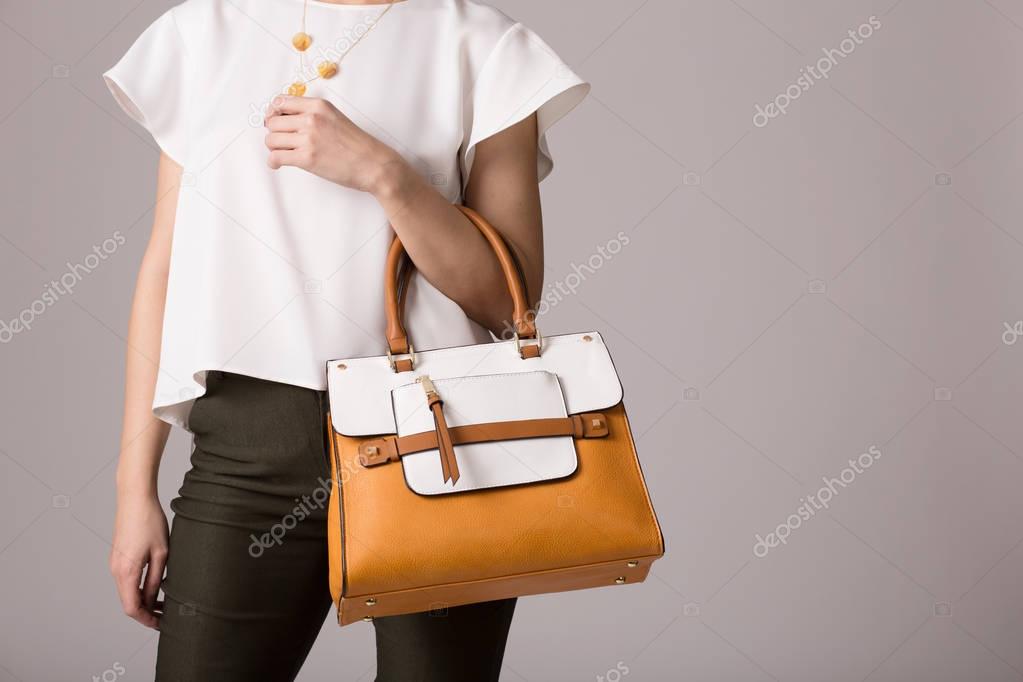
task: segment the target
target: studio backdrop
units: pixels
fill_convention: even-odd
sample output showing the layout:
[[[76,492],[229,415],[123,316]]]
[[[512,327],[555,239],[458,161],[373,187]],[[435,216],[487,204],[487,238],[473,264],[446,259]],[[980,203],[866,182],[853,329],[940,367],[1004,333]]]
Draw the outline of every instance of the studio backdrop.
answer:
[[[501,678],[520,682],[717,680],[721,681],[1023,681],[1023,85],[1023,4],[1012,0],[559,0],[493,0],[493,5],[538,32],[593,89],[577,110],[548,133],[556,168],[542,184],[547,266],[538,326],[547,334],[598,329],[612,353],[667,550],[644,583],[520,599]],[[158,636],[123,615],[108,569],[131,291],[153,218],[158,146],[116,106],[100,76],[171,3],[166,0],[1,0],[0,5],[0,205],[0,613],[0,681],[151,680]],[[330,615],[299,680],[368,680],[374,678],[373,627],[360,622],[340,630]],[[164,457],[159,490],[164,505],[175,495],[189,461],[190,438],[176,428]],[[206,168],[185,168],[181,192],[193,191]],[[548,500],[553,514],[574,514],[572,498]],[[303,296],[320,297],[322,281],[311,275]]]

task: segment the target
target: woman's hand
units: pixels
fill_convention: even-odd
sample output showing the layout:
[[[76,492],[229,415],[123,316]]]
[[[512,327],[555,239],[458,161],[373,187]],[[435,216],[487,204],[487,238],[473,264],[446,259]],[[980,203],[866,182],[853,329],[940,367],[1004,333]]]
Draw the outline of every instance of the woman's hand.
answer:
[[[125,614],[148,627],[157,629],[161,608],[156,599],[163,576],[168,554],[168,522],[158,499],[150,494],[142,497],[121,497],[118,502],[113,543],[109,563]]]
[[[294,166],[343,186],[376,194],[382,189],[385,183],[407,170],[407,163],[395,150],[361,129],[329,102],[322,99],[280,95],[273,100],[265,122],[268,132],[264,142],[270,151],[267,165],[276,170],[283,166]]]

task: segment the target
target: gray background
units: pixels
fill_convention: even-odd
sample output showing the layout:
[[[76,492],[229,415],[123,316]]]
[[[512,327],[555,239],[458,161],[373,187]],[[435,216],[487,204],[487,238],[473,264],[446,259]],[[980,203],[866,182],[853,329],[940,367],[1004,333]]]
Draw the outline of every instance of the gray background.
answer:
[[[1023,199],[1019,190],[1023,141],[1023,3],[1013,0],[843,1],[503,0],[494,3],[538,32],[594,85],[592,96],[551,134],[557,169],[544,186],[550,283],[580,281],[541,322],[548,333],[600,329],[616,356],[644,466],[670,549],[645,585],[523,599],[509,643],[505,680],[1023,680],[1023,418],[1023,343],[1005,329],[1023,318]],[[157,149],[116,107],[98,77],[170,2],[4,0],[0,8],[0,133],[3,141],[0,318],[9,321],[40,296],[47,283],[118,230],[128,241],[25,331],[0,347],[0,506],[0,680],[151,679],[157,636],[122,616],[107,569],[129,298],[151,219]],[[358,624],[339,632],[330,617],[302,675],[303,680],[373,679],[372,629]],[[754,105],[767,103],[872,14],[883,26],[767,126],[753,126]],[[753,555],[754,534],[769,534],[829,478],[873,445],[882,456],[763,559]],[[163,500],[173,497],[187,462],[188,442],[179,432],[170,444],[160,480]],[[570,275],[621,230],[630,244],[580,279]]]

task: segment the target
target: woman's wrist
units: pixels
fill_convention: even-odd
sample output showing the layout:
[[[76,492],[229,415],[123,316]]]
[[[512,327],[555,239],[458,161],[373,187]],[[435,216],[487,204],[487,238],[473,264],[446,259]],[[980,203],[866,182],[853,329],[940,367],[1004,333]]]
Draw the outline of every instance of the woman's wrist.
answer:
[[[405,159],[396,152],[392,152],[380,165],[369,190],[390,215],[395,209],[406,205],[411,197],[419,191],[422,179]]]
[[[147,482],[123,483],[119,480],[116,486],[117,495],[117,499],[119,503],[146,502],[160,499],[155,485],[150,484]]]
[[[118,467],[115,478],[116,493],[119,500],[141,500],[158,499],[157,478],[155,471],[126,466],[123,462]]]

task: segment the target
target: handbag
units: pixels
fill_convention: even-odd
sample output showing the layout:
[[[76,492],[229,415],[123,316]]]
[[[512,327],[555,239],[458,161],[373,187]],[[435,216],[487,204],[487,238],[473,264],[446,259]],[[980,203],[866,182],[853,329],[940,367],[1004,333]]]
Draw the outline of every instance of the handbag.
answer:
[[[326,425],[333,480],[328,508],[329,583],[340,626],[380,616],[442,610],[452,606],[536,594],[642,582],[664,550],[663,537],[648,494],[622,400],[622,387],[602,336],[596,332],[541,337],[531,317],[517,264],[499,232],[471,209],[460,207],[496,252],[513,300],[515,335],[511,340],[422,351],[414,351],[402,323],[404,300],[410,268],[399,238],[393,238],[384,270],[388,353],[380,356],[331,360],[327,365],[329,411]]]

